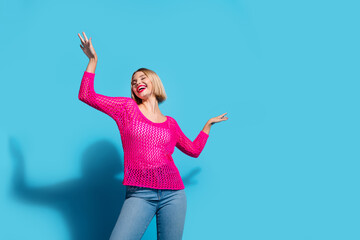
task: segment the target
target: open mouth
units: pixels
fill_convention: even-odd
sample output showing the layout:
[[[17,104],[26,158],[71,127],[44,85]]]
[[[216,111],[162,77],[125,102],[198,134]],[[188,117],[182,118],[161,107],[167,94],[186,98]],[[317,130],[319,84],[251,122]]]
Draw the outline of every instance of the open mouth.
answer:
[[[146,86],[144,85],[140,85],[139,87],[138,85],[137,91],[140,93],[146,89]]]

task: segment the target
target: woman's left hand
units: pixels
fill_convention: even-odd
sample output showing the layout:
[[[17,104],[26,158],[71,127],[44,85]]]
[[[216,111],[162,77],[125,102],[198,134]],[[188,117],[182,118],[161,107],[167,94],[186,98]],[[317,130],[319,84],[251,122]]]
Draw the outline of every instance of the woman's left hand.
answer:
[[[228,117],[224,116],[228,113],[225,113],[223,114],[213,118],[209,119],[202,130],[203,131],[207,134],[211,133],[210,132],[211,126],[216,123],[219,122],[223,121],[228,120]]]
[[[208,122],[212,125],[215,123],[228,120],[228,117],[224,116],[228,113],[227,112],[223,114],[213,118],[209,119],[209,120]]]

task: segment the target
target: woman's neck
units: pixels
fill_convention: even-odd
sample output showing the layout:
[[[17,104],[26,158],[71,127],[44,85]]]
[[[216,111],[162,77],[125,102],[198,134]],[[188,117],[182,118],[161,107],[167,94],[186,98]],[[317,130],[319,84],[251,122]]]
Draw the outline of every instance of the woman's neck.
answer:
[[[141,104],[139,104],[139,108],[140,107],[145,111],[150,114],[155,116],[159,114],[160,116],[161,114],[161,112],[159,108],[157,99],[154,97],[150,97],[149,99],[143,100]]]

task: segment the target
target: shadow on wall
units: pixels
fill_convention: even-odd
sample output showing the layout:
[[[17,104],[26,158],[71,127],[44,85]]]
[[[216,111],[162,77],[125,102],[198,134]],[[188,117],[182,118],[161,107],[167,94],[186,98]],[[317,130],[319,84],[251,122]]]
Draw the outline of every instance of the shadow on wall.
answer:
[[[70,231],[70,235],[73,240],[85,239],[90,240],[108,240],[115,225],[125,198],[125,187],[121,180],[114,177],[123,171],[123,165],[119,153],[114,144],[106,140],[100,140],[90,145],[84,152],[81,159],[82,169],[82,175],[80,179],[74,179],[48,186],[42,187],[37,187],[29,186],[26,180],[24,157],[20,148],[15,139],[10,138],[9,143],[11,156],[14,163],[13,185],[12,192],[16,198],[25,203],[37,204],[55,208],[62,214]],[[184,185],[193,184],[191,179],[200,172],[200,168],[196,168],[183,179]],[[156,228],[154,229],[149,226],[144,236],[152,236],[147,240],[156,239]]]

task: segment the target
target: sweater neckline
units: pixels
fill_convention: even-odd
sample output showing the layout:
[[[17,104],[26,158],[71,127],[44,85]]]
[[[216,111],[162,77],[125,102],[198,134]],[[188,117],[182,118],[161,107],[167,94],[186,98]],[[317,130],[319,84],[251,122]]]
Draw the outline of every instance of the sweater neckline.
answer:
[[[147,118],[141,111],[137,103],[135,101],[136,108],[141,116],[148,122],[154,125],[161,125],[166,124],[169,120],[169,116],[165,115],[166,116],[166,120],[164,122],[158,123],[152,121]]]

